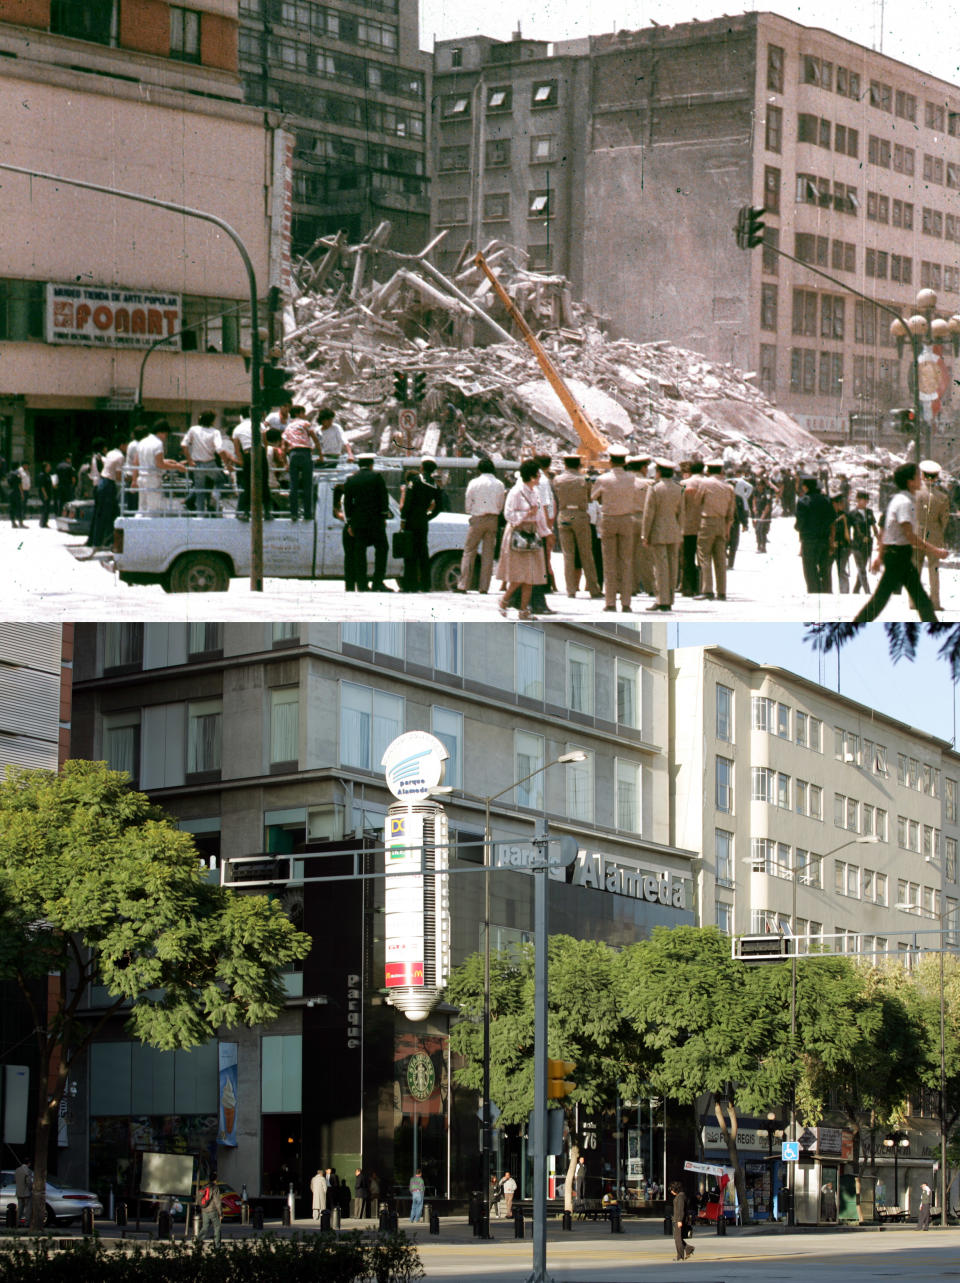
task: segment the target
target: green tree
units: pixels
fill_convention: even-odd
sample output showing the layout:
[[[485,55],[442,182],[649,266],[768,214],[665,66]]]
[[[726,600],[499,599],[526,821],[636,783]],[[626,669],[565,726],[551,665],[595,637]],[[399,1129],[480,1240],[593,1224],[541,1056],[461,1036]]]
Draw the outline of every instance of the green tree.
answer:
[[[907,623],[889,623],[881,625],[886,632],[890,657],[895,662],[901,659],[914,660],[921,637],[925,635],[939,642],[938,657],[949,665],[952,681],[960,681],[960,625],[944,623],[931,624]],[[810,625],[804,639],[816,649],[826,652],[840,648],[871,625],[848,622],[834,622]]]
[[[694,1110],[700,1095],[713,1094],[715,1118],[723,1134],[742,1207],[746,1207],[745,1187],[736,1144],[740,1110],[766,1110],[770,1102],[784,1099],[790,1083],[789,1024],[784,1022],[782,996],[760,974],[765,968],[751,967],[731,959],[729,938],[716,928],[656,927],[650,939],[627,948],[620,956],[619,986],[622,1010],[655,1060],[646,1073],[654,1091]]]
[[[278,905],[261,896],[238,895],[206,881],[191,835],[178,830],[145,795],[130,789],[128,777],[100,762],[70,761],[59,772],[10,769],[0,788],[0,978],[16,981],[32,1011],[39,1053],[33,1225],[42,1224],[49,1138],[72,1065],[113,1015],[124,1012],[130,1035],[158,1049],[186,1048],[209,1041],[221,1027],[267,1023],[282,1011],[284,995],[279,969],[307,955],[311,938],[295,930]],[[92,982],[104,986],[112,1002],[95,1019],[83,1016]],[[37,999],[37,982],[44,982],[43,1003]]]
[[[617,1005],[615,951],[606,944],[559,935],[549,938],[548,1055],[577,1062],[574,1077],[578,1087],[568,1100],[594,1111],[615,1102],[618,1085],[636,1077],[638,1044]],[[534,1099],[534,1006],[535,978],[533,948],[529,947],[491,954],[491,1097],[502,1111],[497,1126],[525,1123]],[[455,1072],[456,1082],[478,1092],[482,1090],[483,1048],[483,956],[474,953],[450,975],[445,998],[460,1008],[461,1017],[451,1030],[451,1048],[464,1062]]]

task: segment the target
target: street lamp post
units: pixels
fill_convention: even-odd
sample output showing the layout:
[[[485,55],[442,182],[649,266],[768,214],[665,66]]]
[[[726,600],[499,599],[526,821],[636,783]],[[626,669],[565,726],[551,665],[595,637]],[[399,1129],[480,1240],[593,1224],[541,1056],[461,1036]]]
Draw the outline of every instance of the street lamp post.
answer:
[[[913,385],[913,409],[916,426],[916,455],[918,464],[923,453],[931,453],[932,409],[928,417],[926,410],[938,396],[938,372],[934,355],[928,348],[950,341],[955,357],[960,350],[960,315],[954,314],[948,320],[934,317],[938,298],[934,290],[926,288],[919,291],[916,297],[916,312],[906,319],[899,317],[890,323],[890,334],[897,342],[898,356],[902,355],[905,342],[909,341],[911,346]]]
[[[843,843],[820,856],[793,869],[791,879],[791,929],[794,933],[793,945],[791,951],[791,991],[790,1014],[791,1054],[796,1037],[797,959],[797,946],[798,938],[796,934],[797,904],[797,887],[800,874],[839,851],[853,845],[876,845],[881,839],[875,834],[862,836]],[[791,1162],[788,1169],[790,1194],[788,1204],[788,1226],[795,1227],[796,1164]],[[791,1082],[790,1120],[790,1141],[797,1141],[796,1117],[796,1084],[792,1077]]]
[[[886,1136],[883,1143],[886,1148],[892,1149],[894,1162],[894,1206],[899,1206],[898,1171],[898,1157],[900,1148],[905,1149],[909,1147],[909,1137],[903,1131],[894,1131]]]
[[[482,1135],[483,1165],[483,1210],[484,1221],[481,1237],[489,1239],[490,1209],[490,1189],[492,1157],[492,1130],[490,1088],[491,1050],[490,1043],[491,1021],[490,1003],[491,999],[491,952],[490,937],[491,923],[490,871],[492,863],[491,803],[555,765],[586,761],[586,752],[574,749],[535,769],[498,792],[485,798],[484,849],[484,992],[483,1020]]]

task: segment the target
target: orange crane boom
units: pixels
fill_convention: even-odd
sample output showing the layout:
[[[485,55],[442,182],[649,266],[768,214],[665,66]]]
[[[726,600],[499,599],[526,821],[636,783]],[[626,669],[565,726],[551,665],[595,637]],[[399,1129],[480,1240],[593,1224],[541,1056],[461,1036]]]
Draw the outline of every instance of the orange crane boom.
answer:
[[[582,444],[582,453],[588,462],[601,457],[609,450],[609,444],[571,393],[560,373],[487,263],[482,252],[478,251],[473,260],[488,279],[533,353],[541,369],[569,415]]]

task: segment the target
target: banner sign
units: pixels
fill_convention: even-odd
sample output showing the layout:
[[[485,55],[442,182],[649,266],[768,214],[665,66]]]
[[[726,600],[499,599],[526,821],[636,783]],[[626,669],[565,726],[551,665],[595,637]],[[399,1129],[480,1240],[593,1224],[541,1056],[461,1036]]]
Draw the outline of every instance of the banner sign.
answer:
[[[220,1042],[218,1051],[219,1057],[219,1114],[218,1143],[222,1145],[236,1147],[237,1142],[238,1064],[238,1042]]]
[[[119,288],[46,283],[46,338],[48,343],[118,347],[148,348],[159,339],[166,338],[163,348],[173,351],[181,350],[182,309],[180,295],[130,290]]]

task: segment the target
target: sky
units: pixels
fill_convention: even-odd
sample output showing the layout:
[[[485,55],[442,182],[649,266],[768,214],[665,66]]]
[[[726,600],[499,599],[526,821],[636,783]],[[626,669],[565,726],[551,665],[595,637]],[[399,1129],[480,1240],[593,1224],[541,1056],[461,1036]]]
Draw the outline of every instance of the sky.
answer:
[[[924,637],[914,662],[902,660],[895,664],[889,659],[886,634],[880,623],[871,625],[839,653],[839,686],[837,652],[822,656],[803,640],[807,626],[796,624],[669,624],[668,629],[669,647],[718,644],[755,661],[775,665],[805,677],[951,743],[956,742],[957,694],[951,681],[947,664],[937,658],[937,644]]]
[[[935,6],[927,0],[918,5],[901,0],[849,0],[843,5],[825,0],[806,0],[801,4],[778,0],[757,6],[721,0],[594,0],[586,5],[580,0],[486,0],[479,10],[458,0],[420,0],[421,47],[432,50],[434,40],[454,39],[477,34],[507,40],[518,27],[525,38],[555,41],[578,38],[619,30],[637,30],[655,23],[666,26],[695,19],[704,20],[747,11],[773,12],[806,26],[820,27],[953,83],[960,83],[960,45],[955,36],[955,12],[948,7]]]

